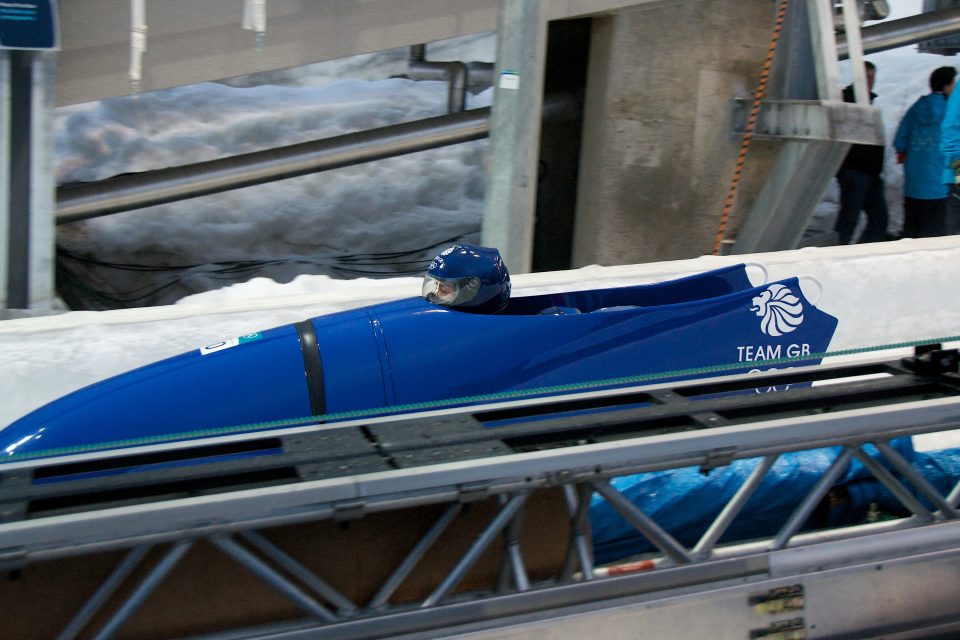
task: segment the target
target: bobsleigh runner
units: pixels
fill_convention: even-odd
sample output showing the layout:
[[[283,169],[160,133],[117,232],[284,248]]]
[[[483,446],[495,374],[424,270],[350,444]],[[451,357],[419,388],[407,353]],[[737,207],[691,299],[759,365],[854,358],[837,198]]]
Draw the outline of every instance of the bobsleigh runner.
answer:
[[[0,430],[0,450],[10,459],[114,447],[137,441],[161,442],[230,429],[251,430],[304,417],[314,422],[375,411],[422,409],[424,405],[505,394],[536,393],[540,390],[611,381],[610,386],[674,371],[671,379],[772,368],[763,361],[800,357],[794,364],[816,364],[829,345],[838,320],[815,307],[803,295],[797,277],[753,287],[743,264],[656,284],[511,297],[509,277],[497,250],[458,244],[435,258],[425,278],[423,296],[326,315],[213,344],[104,380],[55,400]]]

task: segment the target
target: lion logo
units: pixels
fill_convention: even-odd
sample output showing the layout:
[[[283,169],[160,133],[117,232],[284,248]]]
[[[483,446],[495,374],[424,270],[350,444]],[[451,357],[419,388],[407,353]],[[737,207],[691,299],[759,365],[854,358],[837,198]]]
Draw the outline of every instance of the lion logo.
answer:
[[[768,336],[777,337],[794,331],[803,322],[803,306],[798,297],[786,286],[779,284],[772,284],[758,296],[754,297],[750,309],[761,319],[761,330]]]

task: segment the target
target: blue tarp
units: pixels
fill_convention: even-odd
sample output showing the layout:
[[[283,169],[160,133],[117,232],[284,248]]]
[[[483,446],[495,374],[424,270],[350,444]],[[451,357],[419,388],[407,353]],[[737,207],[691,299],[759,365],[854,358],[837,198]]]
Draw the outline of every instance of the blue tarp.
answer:
[[[705,474],[695,467],[632,475],[614,479],[610,484],[684,545],[693,546],[761,460],[739,460]],[[782,454],[749,501],[722,538],[720,542],[774,536],[842,450],[840,446]],[[862,522],[873,502],[879,511],[895,515],[907,515],[905,508],[857,461],[853,461],[824,502],[817,508],[804,528],[813,529]],[[640,553],[654,551],[655,547],[629,524],[601,496],[594,494],[590,509],[593,543],[597,564],[607,563]],[[960,480],[960,449],[916,453],[909,438],[899,438],[890,443],[944,495]],[[879,460],[885,460],[871,445],[865,450]]]

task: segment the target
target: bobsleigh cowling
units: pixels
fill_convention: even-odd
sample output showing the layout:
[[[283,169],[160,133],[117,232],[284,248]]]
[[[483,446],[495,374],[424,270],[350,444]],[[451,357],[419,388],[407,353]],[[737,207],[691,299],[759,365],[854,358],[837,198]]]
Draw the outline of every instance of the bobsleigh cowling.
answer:
[[[603,289],[515,297],[497,314],[467,313],[415,297],[322,316],[209,345],[90,385],[41,407],[0,430],[0,449],[7,459],[122,446],[138,441],[164,441],[200,436],[236,427],[238,431],[269,428],[272,421],[367,411],[505,392],[535,391],[542,388],[736,364],[763,369],[765,360],[812,355],[796,364],[814,364],[829,345],[838,320],[808,302],[795,278],[754,287],[743,264],[660,283]]]

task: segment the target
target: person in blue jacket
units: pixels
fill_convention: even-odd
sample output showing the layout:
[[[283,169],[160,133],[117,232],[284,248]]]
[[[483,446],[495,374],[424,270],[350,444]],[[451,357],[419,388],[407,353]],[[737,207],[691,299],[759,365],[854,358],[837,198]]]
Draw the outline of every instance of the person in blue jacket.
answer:
[[[960,175],[960,95],[956,92],[952,92],[952,99],[947,100],[946,111],[941,126],[940,150],[943,155],[943,171],[942,180],[950,190],[950,195],[947,209],[946,234],[953,234],[960,233],[960,198],[958,192],[957,180]]]
[[[941,137],[940,130],[946,111],[947,101],[955,85],[957,72],[954,67],[944,66],[932,71],[929,80],[931,93],[921,97],[909,108],[900,123],[893,142],[899,160],[904,166],[904,215],[903,236],[914,238],[944,235],[949,188],[943,181],[944,157],[940,149]]]

